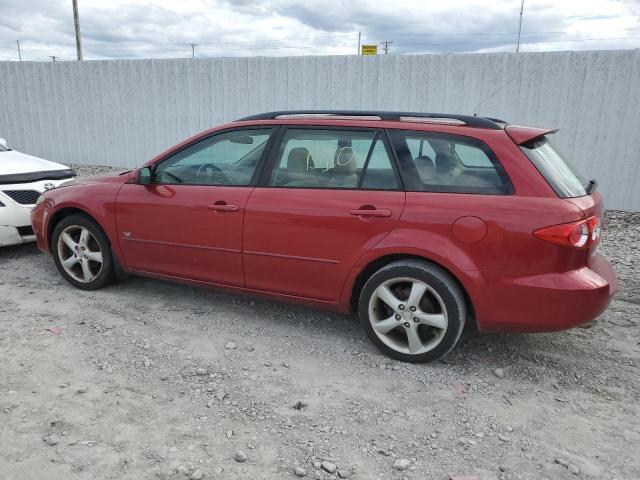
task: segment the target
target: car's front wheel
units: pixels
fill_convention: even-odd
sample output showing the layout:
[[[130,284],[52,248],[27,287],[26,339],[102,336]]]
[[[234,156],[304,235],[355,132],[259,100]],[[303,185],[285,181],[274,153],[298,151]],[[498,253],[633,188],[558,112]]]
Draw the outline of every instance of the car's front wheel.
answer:
[[[461,289],[453,277],[443,269],[433,264],[417,260],[403,260],[390,263],[383,267],[370,277],[361,291],[359,302],[359,315],[361,323],[371,341],[386,355],[405,362],[420,363],[432,361],[441,357],[447,353],[457,344],[464,327],[466,316],[466,304]]]
[[[86,215],[74,214],[62,219],[55,227],[52,236],[51,248],[55,263],[62,276],[71,284],[77,288],[85,290],[96,290],[115,280],[115,276],[109,241],[98,224]]]

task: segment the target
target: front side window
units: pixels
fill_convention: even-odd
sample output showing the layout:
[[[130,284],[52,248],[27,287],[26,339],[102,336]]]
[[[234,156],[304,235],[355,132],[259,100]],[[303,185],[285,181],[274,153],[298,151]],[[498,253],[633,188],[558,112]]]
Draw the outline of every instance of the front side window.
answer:
[[[394,147],[398,154],[403,179],[411,191],[493,194],[509,194],[513,192],[512,186],[500,162],[486,144],[474,138],[433,132],[405,131],[391,130],[391,135]]]
[[[380,133],[375,131],[365,131],[317,129],[288,129],[282,141],[269,182],[270,186],[308,188],[351,189],[361,188],[365,189],[392,190],[400,188],[386,147]]]
[[[229,185],[246,186],[250,184],[260,158],[273,130],[269,128],[250,130],[245,129],[225,132],[207,138],[189,146],[159,163],[153,171],[153,183],[168,184],[213,185]]]

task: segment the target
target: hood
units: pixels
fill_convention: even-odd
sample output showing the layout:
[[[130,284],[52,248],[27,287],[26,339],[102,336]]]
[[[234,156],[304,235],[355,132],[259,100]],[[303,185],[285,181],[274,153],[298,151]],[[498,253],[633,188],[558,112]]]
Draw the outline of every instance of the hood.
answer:
[[[0,175],[5,175],[25,173],[31,173],[44,171],[65,170],[70,170],[67,166],[22,153],[14,150],[8,151],[0,151]]]
[[[61,185],[57,188],[85,185],[108,183],[124,183],[129,181],[130,176],[128,175],[132,170],[125,170],[123,171],[106,173],[89,176],[77,177]]]
[[[14,150],[8,151],[0,151],[0,183],[19,183],[70,178],[75,176],[74,172],[67,166],[22,153]]]

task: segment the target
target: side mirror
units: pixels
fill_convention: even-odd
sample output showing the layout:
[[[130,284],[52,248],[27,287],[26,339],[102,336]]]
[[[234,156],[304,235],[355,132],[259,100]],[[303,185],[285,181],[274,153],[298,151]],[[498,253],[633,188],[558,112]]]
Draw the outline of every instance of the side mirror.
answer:
[[[9,149],[8,143],[4,138],[0,138],[0,146],[6,149]]]
[[[143,167],[138,170],[138,184],[143,185],[149,185],[151,182],[152,176],[152,172],[150,167]]]

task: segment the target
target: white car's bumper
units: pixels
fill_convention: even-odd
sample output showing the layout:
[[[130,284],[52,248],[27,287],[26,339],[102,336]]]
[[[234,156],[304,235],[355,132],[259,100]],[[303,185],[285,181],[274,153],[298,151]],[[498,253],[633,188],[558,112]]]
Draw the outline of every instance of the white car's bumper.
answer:
[[[61,180],[44,180],[28,183],[6,184],[0,184],[0,247],[34,241],[35,237],[31,225],[30,211],[34,206],[38,196],[43,192],[70,180],[71,179],[63,179]]]

